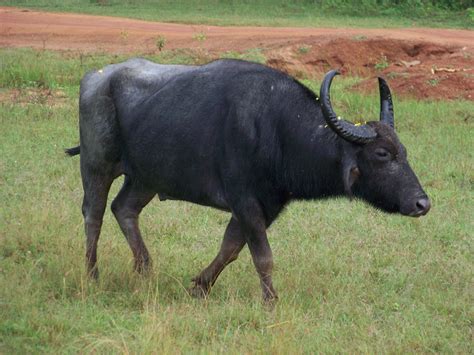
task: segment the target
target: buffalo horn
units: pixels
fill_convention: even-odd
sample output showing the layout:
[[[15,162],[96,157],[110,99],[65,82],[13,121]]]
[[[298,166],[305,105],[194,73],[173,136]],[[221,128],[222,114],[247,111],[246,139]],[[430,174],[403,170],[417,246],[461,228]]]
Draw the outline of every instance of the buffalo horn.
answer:
[[[391,93],[387,83],[383,78],[379,77],[378,79],[379,83],[380,101],[380,121],[394,128],[394,118],[393,105]]]
[[[324,118],[333,131],[346,140],[354,143],[363,144],[367,143],[373,140],[377,135],[374,129],[367,125],[359,125],[357,126],[352,123],[337,117],[333,109],[330,100],[330,95],[329,93],[332,80],[335,76],[341,74],[335,70],[330,70],[325,76],[322,83],[320,91],[321,104]]]

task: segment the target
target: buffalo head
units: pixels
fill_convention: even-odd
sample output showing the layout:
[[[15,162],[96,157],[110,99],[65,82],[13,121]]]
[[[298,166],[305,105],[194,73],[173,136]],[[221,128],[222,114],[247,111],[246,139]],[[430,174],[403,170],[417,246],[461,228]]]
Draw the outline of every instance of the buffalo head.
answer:
[[[329,127],[347,142],[344,146],[344,152],[342,162],[344,187],[347,194],[352,197],[354,195],[387,212],[396,212],[409,216],[418,217],[426,214],[429,210],[431,205],[429,200],[407,160],[406,149],[399,140],[394,129],[394,122],[393,105],[390,90],[384,79],[379,78],[380,101],[381,101],[380,120],[360,125],[355,125],[338,117],[335,113],[331,105],[329,92],[332,80],[339,73],[333,70],[326,75],[321,86],[320,92],[323,115]]]

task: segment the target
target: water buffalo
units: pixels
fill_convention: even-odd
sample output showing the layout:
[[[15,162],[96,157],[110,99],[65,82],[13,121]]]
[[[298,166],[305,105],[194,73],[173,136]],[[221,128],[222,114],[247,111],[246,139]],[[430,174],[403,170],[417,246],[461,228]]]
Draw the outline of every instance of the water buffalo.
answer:
[[[80,99],[80,146],[68,149],[68,155],[79,155],[84,194],[82,211],[85,221],[87,267],[90,274],[97,278],[97,245],[109,189],[114,179],[124,174],[124,183],[111,208],[133,252],[136,270],[143,271],[149,266],[150,258],[138,226],[138,215],[156,194],[161,200],[170,199],[184,200],[231,212],[231,216],[218,254],[208,267],[193,279],[192,295],[205,296],[227,264],[235,260],[246,243],[249,248],[261,283],[264,300],[276,299],[271,277],[273,261],[266,230],[290,201],[300,199],[316,199],[343,195],[360,198],[382,210],[415,217],[427,214],[431,204],[408,163],[405,149],[395,133],[393,107],[390,91],[385,81],[379,78],[381,104],[380,120],[360,125],[355,125],[338,117],[332,109],[329,92],[336,71],[330,71],[323,80],[319,97],[295,79],[279,71],[259,64],[235,60],[218,60],[202,66],[159,65],[142,59],[134,59],[120,64],[110,65],[101,70],[88,73],[81,82]]]

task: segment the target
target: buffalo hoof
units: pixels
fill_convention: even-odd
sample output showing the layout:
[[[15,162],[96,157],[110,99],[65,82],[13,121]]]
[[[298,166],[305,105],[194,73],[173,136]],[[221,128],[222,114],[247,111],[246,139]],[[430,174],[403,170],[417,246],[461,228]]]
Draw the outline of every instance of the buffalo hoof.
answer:
[[[270,311],[274,310],[278,300],[278,296],[274,295],[268,295],[263,297],[263,304],[266,310]]]
[[[134,267],[134,271],[141,275],[142,276],[146,277],[150,275],[152,271],[152,269],[150,263],[146,262],[147,263],[141,262],[135,262]]]
[[[209,296],[210,288],[200,284],[195,279],[191,280],[194,282],[194,286],[188,289],[189,294],[194,298],[201,299],[205,299]]]
[[[89,269],[87,273],[90,278],[94,280],[98,280],[99,276],[99,271],[97,267],[95,265],[93,268]]]

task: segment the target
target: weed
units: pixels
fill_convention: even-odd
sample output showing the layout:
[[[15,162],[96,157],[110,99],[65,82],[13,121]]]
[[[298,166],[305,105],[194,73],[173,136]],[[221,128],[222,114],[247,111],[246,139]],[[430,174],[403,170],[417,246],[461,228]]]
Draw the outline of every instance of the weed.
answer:
[[[362,41],[367,39],[367,36],[363,35],[356,35],[352,38],[357,41]]]
[[[293,74],[294,77],[300,80],[308,80],[308,73],[306,71],[296,70],[295,71]]]
[[[262,51],[262,49],[258,48],[254,48],[246,51],[242,53],[234,51],[227,51],[221,54],[220,58],[226,58],[239,59],[251,61],[253,62],[262,63],[262,64],[266,62],[266,58]]]
[[[304,45],[299,46],[298,49],[298,53],[301,54],[305,54],[309,53],[310,49],[311,51],[312,46],[303,44]]]
[[[197,33],[192,36],[193,39],[198,41],[202,43],[203,42],[207,39],[207,37],[206,33],[201,31]]]
[[[120,37],[122,41],[123,42],[127,42],[129,35],[129,31],[126,29],[122,29],[120,33]]]
[[[376,64],[374,66],[375,69],[381,71],[385,69],[389,66],[389,63],[387,57],[383,54],[382,53],[378,62],[376,62]]]
[[[156,46],[160,52],[164,49],[166,42],[167,42],[166,37],[160,35],[156,38],[155,43]]]
[[[391,72],[387,74],[387,78],[390,79],[394,79],[400,77],[404,78],[408,78],[409,77],[409,73],[403,72]]]
[[[474,7],[470,7],[467,11],[470,18],[473,23],[474,21]]]
[[[472,57],[472,53],[465,50],[462,51],[463,57],[465,59],[471,59]]]
[[[439,83],[440,82],[439,78],[434,78],[427,80],[427,83],[431,86],[436,87]]]

